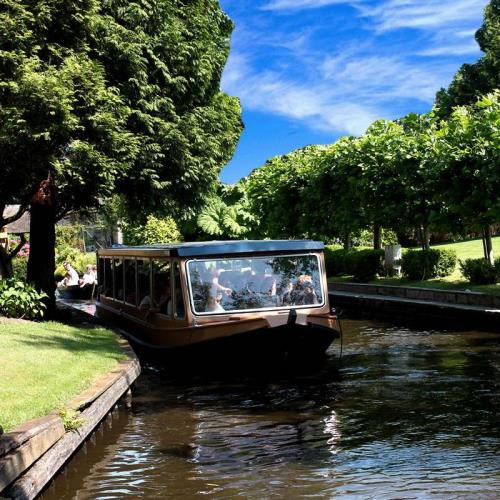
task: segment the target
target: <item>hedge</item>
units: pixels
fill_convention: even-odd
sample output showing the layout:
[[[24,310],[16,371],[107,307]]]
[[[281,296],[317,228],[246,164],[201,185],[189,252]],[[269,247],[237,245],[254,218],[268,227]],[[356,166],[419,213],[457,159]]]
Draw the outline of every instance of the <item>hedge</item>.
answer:
[[[429,250],[410,250],[404,253],[402,259],[402,272],[404,276],[411,280],[424,280],[439,277],[444,277],[454,272],[457,262],[457,256],[455,250],[443,249],[431,249]]]

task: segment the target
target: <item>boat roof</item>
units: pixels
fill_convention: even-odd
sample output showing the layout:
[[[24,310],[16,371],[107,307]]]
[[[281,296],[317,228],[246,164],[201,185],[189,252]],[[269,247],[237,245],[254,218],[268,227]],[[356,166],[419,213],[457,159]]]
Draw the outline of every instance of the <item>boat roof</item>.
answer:
[[[190,257],[201,257],[213,255],[242,254],[257,253],[319,251],[324,249],[324,243],[320,241],[304,240],[235,240],[231,241],[219,241],[197,242],[134,246],[117,245],[109,249],[100,250],[98,254],[109,255],[124,254],[131,255],[133,252],[158,253],[169,256]]]

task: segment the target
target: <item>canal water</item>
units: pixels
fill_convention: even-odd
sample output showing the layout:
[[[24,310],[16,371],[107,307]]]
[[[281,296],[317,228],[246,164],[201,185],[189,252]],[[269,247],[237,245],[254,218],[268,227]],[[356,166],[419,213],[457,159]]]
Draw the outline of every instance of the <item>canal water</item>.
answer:
[[[42,499],[131,498],[360,498],[497,498],[500,494],[500,336],[481,332],[452,332],[416,330],[371,322],[344,320],[344,360],[338,365],[339,344],[330,349],[326,362],[312,369],[291,368],[273,373],[177,377],[147,369],[136,385],[132,410],[116,410],[44,493]]]

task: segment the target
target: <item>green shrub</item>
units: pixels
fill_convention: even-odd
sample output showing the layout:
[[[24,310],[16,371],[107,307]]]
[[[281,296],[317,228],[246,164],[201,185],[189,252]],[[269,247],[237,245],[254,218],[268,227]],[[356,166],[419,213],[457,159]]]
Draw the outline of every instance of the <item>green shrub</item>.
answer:
[[[182,240],[182,236],[175,221],[172,217],[159,218],[152,215],[148,215],[145,223],[141,225],[133,222],[127,223],[122,223],[124,241],[128,244],[132,245],[155,244],[177,242]]]
[[[384,254],[384,250],[376,250],[363,248],[359,249],[354,248],[347,250],[331,245],[324,248],[327,277],[328,276],[353,275],[355,280],[362,281],[368,281],[375,278],[382,268],[382,262]]]
[[[334,245],[327,245],[324,249],[325,260],[325,264],[327,276],[338,276],[342,275],[347,274],[346,269],[345,258],[349,251],[347,251],[338,246]]]
[[[26,281],[27,275],[28,257],[21,256],[17,255],[12,261],[13,275],[17,280]]]
[[[404,253],[402,259],[402,269],[403,275],[411,280],[423,280],[433,278],[446,276],[454,272],[457,262],[457,256],[455,250],[443,249],[431,249],[429,250],[410,250]]]
[[[463,275],[471,284],[476,285],[496,284],[500,279],[500,259],[495,260],[495,265],[491,265],[487,260],[481,258],[479,259],[467,259],[463,261],[460,261],[460,268]]]
[[[46,306],[43,300],[48,296],[43,292],[39,292],[30,284],[15,278],[0,281],[0,314],[10,318],[39,319],[43,317]]]
[[[349,250],[345,258],[346,271],[353,276],[355,281],[369,281],[375,279],[377,275],[383,271],[383,266],[384,250],[364,249],[360,250]]]

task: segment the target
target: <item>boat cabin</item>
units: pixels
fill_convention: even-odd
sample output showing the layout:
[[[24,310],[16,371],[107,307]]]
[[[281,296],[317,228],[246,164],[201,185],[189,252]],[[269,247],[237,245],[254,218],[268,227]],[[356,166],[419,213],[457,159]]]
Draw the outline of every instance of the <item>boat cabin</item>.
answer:
[[[336,318],[331,315],[328,304],[327,286],[324,268],[323,243],[313,241],[265,240],[253,241],[202,242],[129,247],[121,246],[98,251],[98,272],[99,294],[97,312],[99,316],[119,324],[134,341],[155,348],[183,347],[254,331],[282,326],[293,321],[294,325],[315,323],[328,328],[336,328]]]

